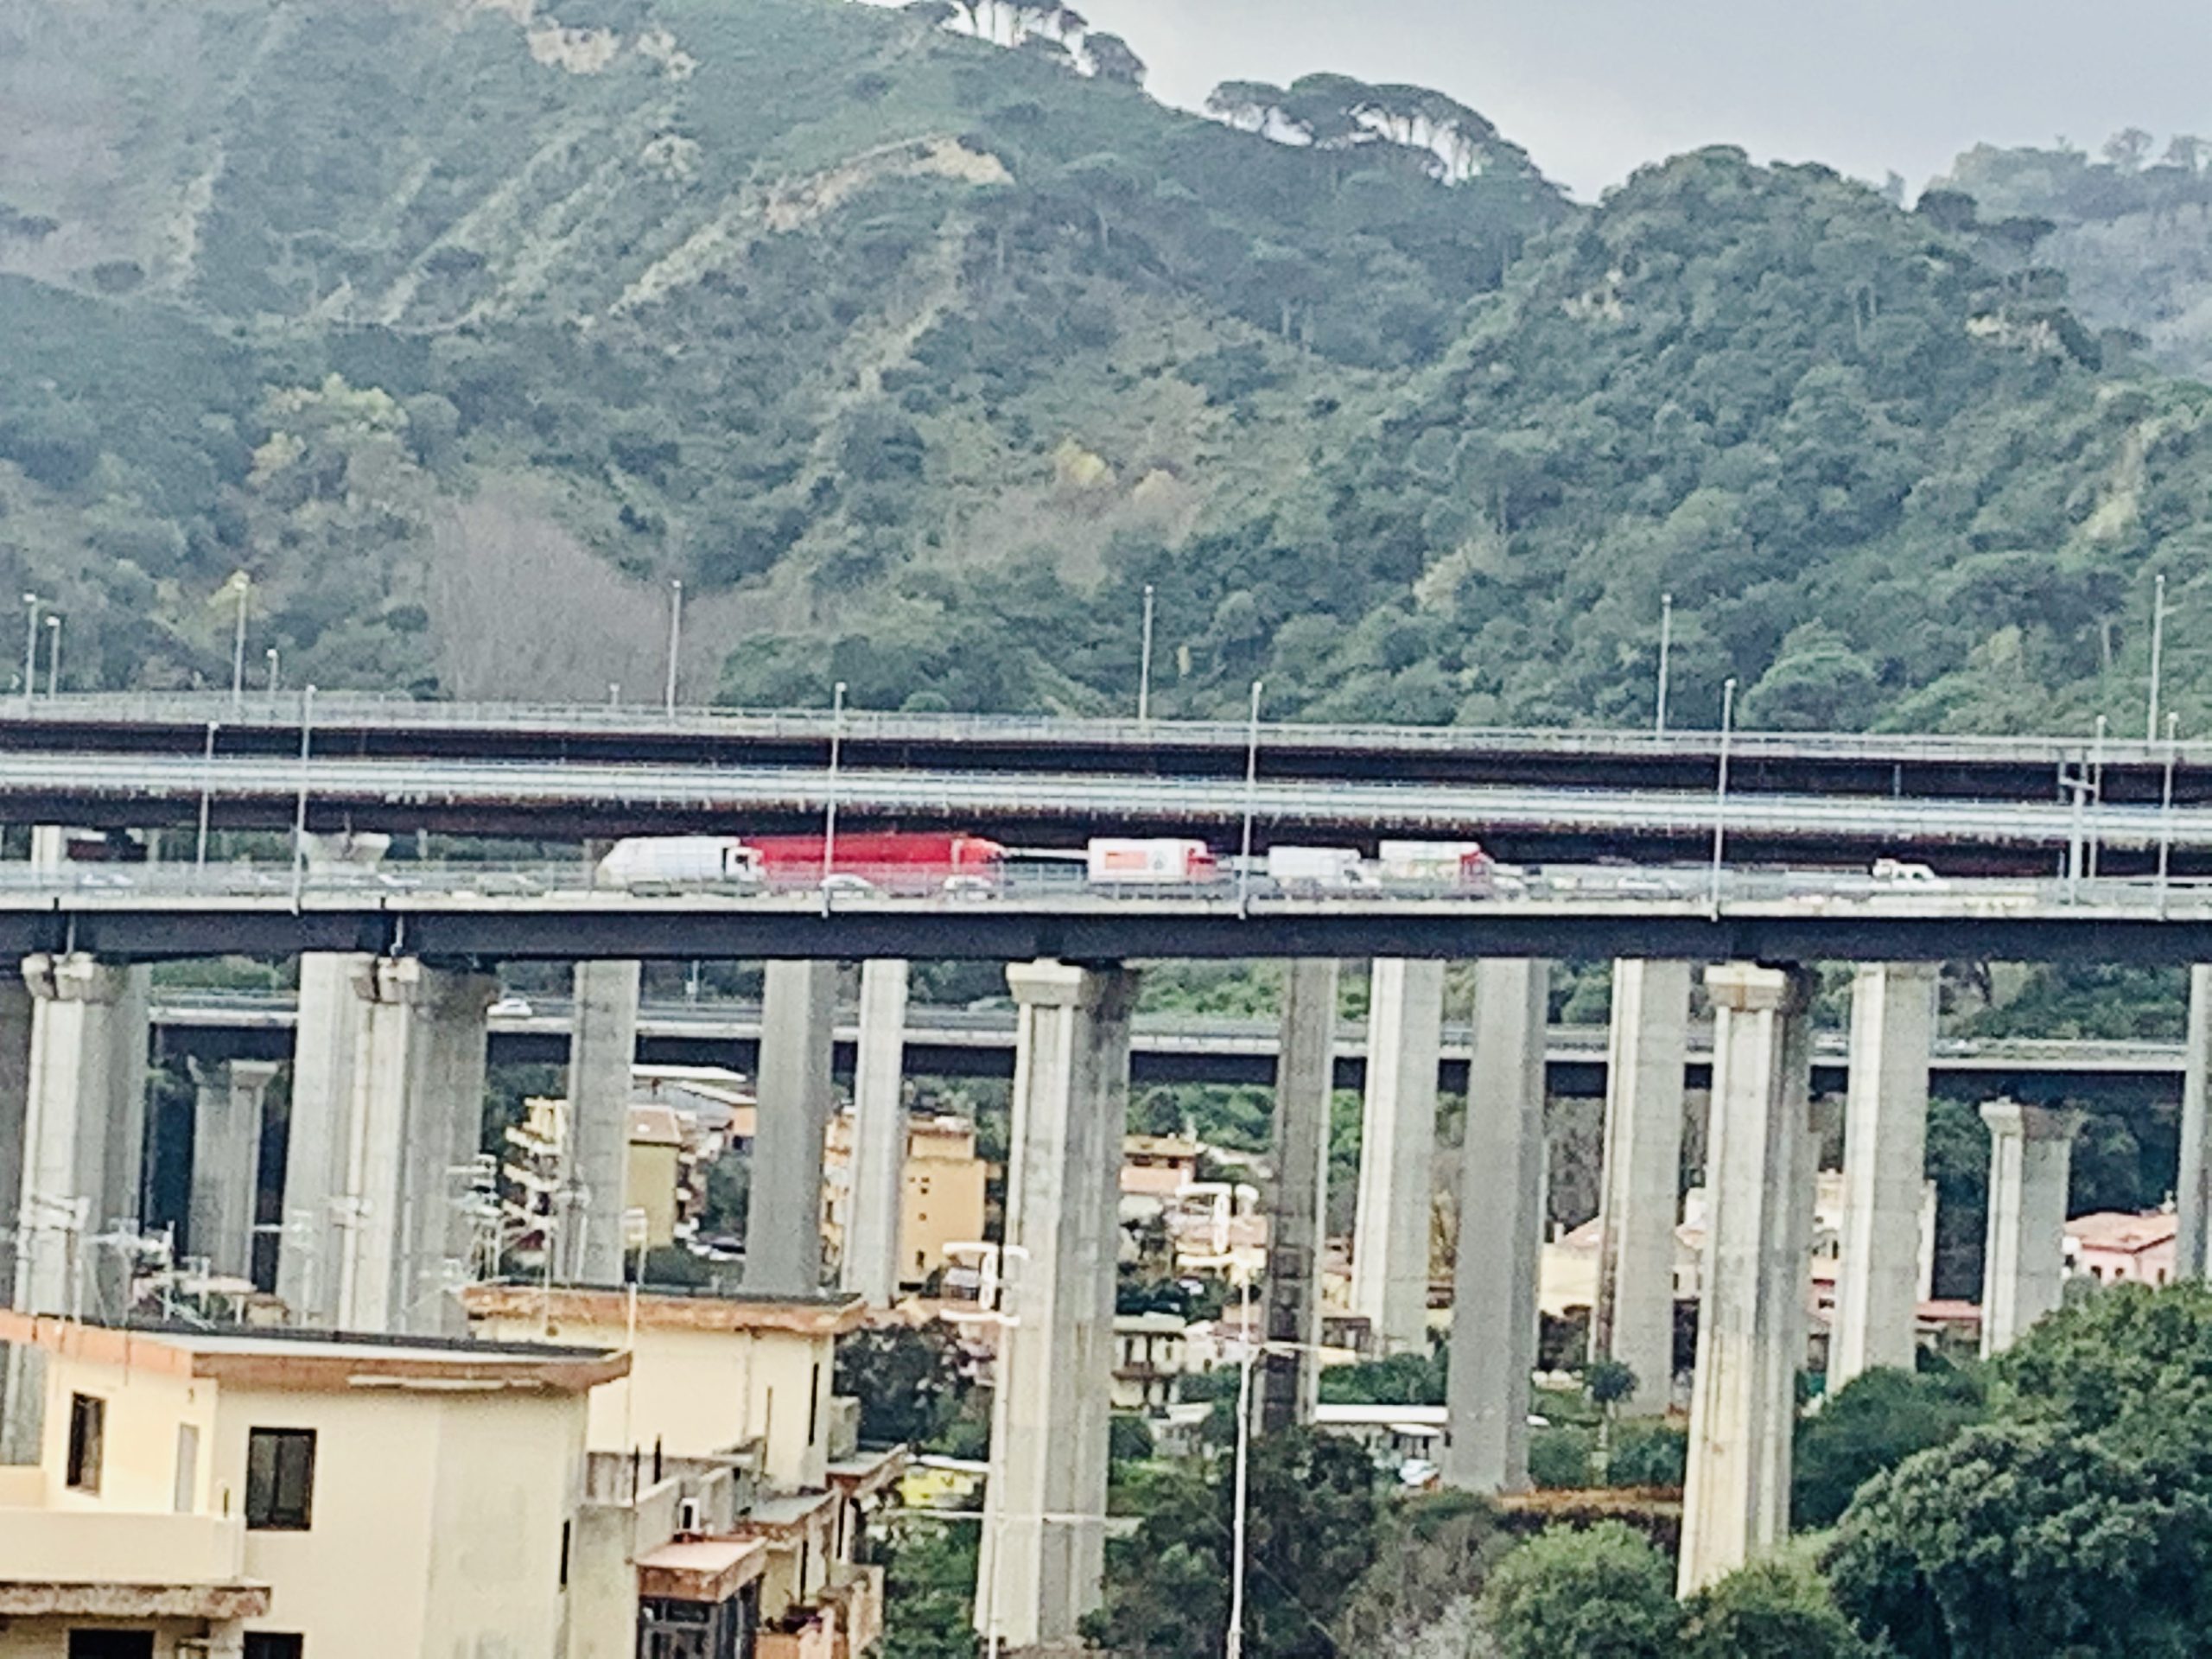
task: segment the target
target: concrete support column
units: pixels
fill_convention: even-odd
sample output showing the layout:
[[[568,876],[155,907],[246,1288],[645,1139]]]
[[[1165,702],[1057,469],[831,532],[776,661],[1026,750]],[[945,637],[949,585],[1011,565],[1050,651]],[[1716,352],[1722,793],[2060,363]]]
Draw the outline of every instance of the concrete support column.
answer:
[[[835,962],[772,962],[766,964],[746,1242],[745,1286],[750,1291],[771,1294],[812,1294],[821,1287],[821,1236],[824,1144],[832,1103],[832,1072],[836,969]]]
[[[1828,1361],[1827,1384],[1831,1392],[1867,1370],[1883,1366],[1910,1370],[1915,1362],[1916,1309],[1920,1294],[1929,1065],[1936,1020],[1937,968],[1934,963],[1861,964],[1854,977],[1844,1153],[1845,1201],[1836,1318]]]
[[[25,1141],[29,1103],[29,1075],[35,1004],[29,987],[18,973],[0,979],[0,1293],[12,1296],[16,1281],[17,1213],[23,1192]]]
[[[1042,962],[1009,966],[1008,980],[1019,1007],[1003,1264],[1008,1323],[1001,1327],[976,1616],[977,1630],[1015,1650],[1074,1642],[1079,1620],[1100,1604],[1103,1583],[1120,1154],[1128,1106],[1129,1031],[1137,976],[1123,969]]]
[[[1813,1192],[1808,1172],[1811,1053],[1808,976],[1800,969],[1737,963],[1710,967],[1706,980],[1716,1020],[1708,1169],[1709,1212],[1703,1262],[1703,1289],[1690,1427],[1679,1584],[1684,1594],[1695,1592],[1779,1544],[1787,1536],[1796,1376],[1804,1360]]]
[[[871,1306],[887,1306],[895,1300],[903,1276],[901,1258],[906,1122],[903,1090],[904,1029],[908,1000],[909,969],[905,960],[869,960],[861,970],[857,1053],[854,1087],[855,1115],[850,1168],[851,1201],[840,1272],[842,1288],[863,1297]]]
[[[642,965],[635,960],[578,962],[574,971],[573,1023],[568,1071],[568,1143],[563,1206],[557,1220],[556,1274],[569,1282],[604,1285],[622,1283],[629,1121]]]
[[[235,1059],[194,1070],[197,1086],[193,1127],[191,1184],[185,1244],[188,1255],[207,1258],[213,1273],[232,1278],[250,1279],[265,1095],[278,1067],[272,1062]]]
[[[1431,1184],[1446,968],[1441,961],[1376,959],[1370,971],[1367,1065],[1353,1260],[1352,1310],[1369,1318],[1380,1354],[1427,1353]]]
[[[437,969],[414,959],[378,959],[356,976],[355,989],[367,1009],[366,1028],[354,1071],[347,1182],[340,1211],[345,1244],[340,1261],[337,1322],[344,1330],[423,1334],[455,1333],[461,1325],[457,1300],[448,1294],[462,1275],[471,1253],[471,1226],[461,1201],[467,1166],[480,1149],[488,1008],[499,990],[489,976]]]
[[[1599,1274],[1591,1335],[1592,1354],[1628,1365],[1637,1381],[1623,1409],[1636,1415],[1663,1415],[1671,1402],[1675,1345],[1675,1273],[1684,1109],[1690,965],[1685,962],[1617,960],[1613,970],[1600,1207]]]
[[[374,963],[367,954],[316,953],[302,956],[283,1183],[283,1225],[277,1256],[276,1293],[299,1324],[326,1328],[339,1325],[339,1287],[348,1230],[355,1072],[365,1046],[369,1004],[356,992],[356,982]],[[308,836],[306,852],[308,870],[316,874],[347,867],[366,874],[379,864],[390,838],[378,836]]]
[[[2083,1113],[1996,1101],[1984,1103],[1980,1110],[1993,1135],[1982,1312],[1981,1351],[1985,1358],[2007,1350],[2032,1324],[2061,1305],[2063,1274],[2063,1242],[2073,1142],[2084,1121]]]
[[[1257,1427],[1266,1433],[1311,1420],[1318,1393],[1317,1348],[1319,1341],[1319,1258],[1325,1211],[1325,1190],[1339,966],[1334,959],[1297,959],[1286,963],[1272,1145],[1273,1174],[1268,1198],[1269,1247],[1263,1317],[1265,1341],[1285,1346],[1263,1355],[1257,1389]]]
[[[2212,1157],[2208,1157],[2208,1072],[2212,1071],[2212,963],[2192,966],[2187,1020],[2184,1084],[2180,1128],[2180,1159],[2177,1190],[2177,1276],[2182,1278],[2212,1277]]]
[[[98,1233],[135,1229],[139,1218],[147,1067],[148,971],[99,961],[87,954],[39,955],[25,958],[22,970],[34,1002],[17,1233],[16,1306],[26,1311],[116,1318],[126,1312],[127,1271],[121,1255],[104,1259],[91,1243]]]
[[[1529,1486],[1527,1423],[1538,1332],[1537,1276],[1546,1211],[1545,1064],[1549,963],[1541,960],[1488,959],[1478,963],[1470,1089],[1462,1155],[1450,1362],[1447,1376],[1448,1438],[1441,1478],[1449,1485],[1481,1492],[1518,1491]]]

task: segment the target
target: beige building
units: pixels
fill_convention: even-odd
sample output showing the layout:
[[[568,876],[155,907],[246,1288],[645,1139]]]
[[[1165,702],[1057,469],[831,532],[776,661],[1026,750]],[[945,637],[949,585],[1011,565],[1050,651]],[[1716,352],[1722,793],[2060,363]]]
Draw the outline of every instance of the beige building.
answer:
[[[626,1206],[645,1215],[645,1243],[648,1249],[672,1246],[678,1236],[677,1223],[683,1213],[685,1137],[682,1119],[675,1110],[663,1106],[633,1105],[630,1110],[625,1194]]]
[[[1114,1323],[1116,1353],[1112,1389],[1112,1408],[1118,1412],[1151,1414],[1163,1412],[1174,1400],[1178,1380],[1188,1370],[1186,1321],[1177,1314],[1160,1313],[1116,1314]]]
[[[121,1331],[0,1312],[0,1340],[22,1386],[36,1390],[38,1463],[0,1468],[0,1657],[155,1659],[188,1654],[241,1659],[385,1659],[396,1655],[555,1655],[563,1650],[569,1608],[569,1562],[584,1482],[587,1395],[628,1370],[620,1353],[520,1345],[353,1340],[286,1333]]]
[[[899,1244],[900,1282],[918,1287],[952,1262],[947,1247],[984,1238],[988,1165],[976,1155],[975,1126],[964,1118],[949,1116],[912,1116],[907,1119]],[[854,1113],[849,1107],[831,1121],[825,1145],[823,1211],[824,1248],[832,1259],[840,1259],[849,1224]]]
[[[657,1631],[758,1630],[758,1659],[856,1659],[880,1636],[881,1571],[857,1563],[868,1514],[904,1471],[905,1448],[867,1452],[857,1446],[857,1403],[831,1393],[836,1341],[866,1319],[858,1299],[723,1297],[512,1285],[472,1286],[462,1295],[474,1328],[493,1338],[540,1334],[560,1342],[629,1347],[629,1375],[593,1395],[586,1435],[592,1453],[577,1573],[594,1587],[578,1611],[567,1659],[625,1659]]]
[[[1124,1196],[1171,1201],[1196,1182],[1202,1147],[1197,1141],[1179,1136],[1160,1136],[1132,1134],[1124,1138],[1119,1189]]]

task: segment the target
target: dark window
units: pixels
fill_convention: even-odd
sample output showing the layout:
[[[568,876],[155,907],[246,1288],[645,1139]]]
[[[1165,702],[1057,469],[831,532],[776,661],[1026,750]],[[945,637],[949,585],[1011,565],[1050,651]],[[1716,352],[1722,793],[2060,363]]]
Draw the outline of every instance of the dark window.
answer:
[[[558,1570],[558,1584],[563,1588],[567,1588],[569,1580],[571,1541],[571,1522],[564,1521],[561,1529]]]
[[[310,1527],[316,1437],[313,1430],[253,1428],[250,1431],[245,1519],[249,1529],[305,1530]]]
[[[96,1397],[73,1394],[71,1400],[66,1483],[70,1489],[97,1493],[100,1486],[104,1432],[105,1401]]]
[[[105,1630],[72,1630],[67,1633],[67,1659],[153,1659],[155,1637],[151,1631]]]
[[[822,1375],[822,1368],[818,1361],[812,1367],[810,1381],[807,1444],[810,1447],[814,1445],[818,1436]]]
[[[242,1659],[303,1659],[303,1636],[298,1633],[250,1632],[245,1635]]]

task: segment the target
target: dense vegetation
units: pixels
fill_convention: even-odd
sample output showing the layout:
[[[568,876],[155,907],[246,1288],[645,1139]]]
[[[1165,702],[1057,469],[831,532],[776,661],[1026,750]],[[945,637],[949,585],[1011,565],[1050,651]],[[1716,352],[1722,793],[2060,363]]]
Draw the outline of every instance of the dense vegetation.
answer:
[[[242,567],[257,583],[256,640],[323,684],[587,696],[653,683],[670,579],[693,606],[686,685],[745,702],[819,701],[839,677],[864,706],[1118,707],[1135,678],[1141,588],[1157,589],[1163,709],[1224,710],[1262,676],[1278,713],[1432,721],[1642,719],[1662,592],[1675,597],[1678,719],[1710,719],[1731,676],[1751,723],[2080,727],[2138,698],[2151,571],[2184,604],[2202,576],[2205,392],[2160,378],[2074,319],[2027,216],[1935,191],[1913,214],[1820,168],[1761,168],[1720,149],[1649,168],[1593,209],[1573,208],[1480,115],[1415,87],[1369,87],[1339,76],[1222,87],[1211,121],[1154,105],[1133,52],[1052,8],[924,5],[896,12],[825,0],[575,0],[543,8],[417,0],[25,0],[0,22],[0,89],[16,124],[0,171],[0,575],[67,607],[67,683],[171,684],[226,677],[224,582]],[[2170,659],[2184,721],[2205,664],[2184,645]]]

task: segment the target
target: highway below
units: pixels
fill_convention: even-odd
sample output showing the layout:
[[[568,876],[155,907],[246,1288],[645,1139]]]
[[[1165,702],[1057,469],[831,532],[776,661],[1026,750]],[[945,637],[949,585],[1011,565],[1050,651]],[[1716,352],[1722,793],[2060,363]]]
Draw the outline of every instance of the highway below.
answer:
[[[2169,1104],[2179,1099],[2184,1060],[2179,1043],[1942,1039],[1930,1068],[1936,1090],[1965,1098],[2064,1099],[2114,1104]],[[1272,1086],[1279,1043],[1274,1019],[1141,1014],[1134,1022],[1132,1079],[1141,1085],[1197,1084]],[[172,989],[157,992],[152,1014],[162,1052],[207,1059],[290,1058],[296,1007],[289,995]],[[645,1065],[721,1065],[749,1074],[756,1066],[762,1014],[757,1004],[713,1001],[649,1001],[639,1009],[638,1058]],[[1015,1017],[1013,1008],[915,1006],[909,1007],[905,1068],[913,1077],[1007,1078],[1013,1075]],[[495,1063],[563,1064],[568,1055],[571,1014],[566,1001],[539,999],[525,1012],[495,1012],[489,1020],[491,1057]],[[1604,1027],[1557,1026],[1550,1033],[1546,1058],[1549,1092],[1561,1097],[1602,1098],[1606,1084],[1608,1035]],[[1840,1031],[1816,1038],[1815,1088],[1840,1094],[1847,1080],[1847,1039]],[[1366,1031],[1351,1023],[1340,1029],[1335,1046],[1338,1086],[1357,1090],[1365,1082]],[[1465,1092],[1471,1056],[1471,1032],[1465,1024],[1446,1024],[1440,1077],[1447,1092]],[[1699,1090],[1710,1086],[1711,1028],[1692,1029],[1688,1085]],[[845,1009],[836,1029],[837,1073],[850,1077],[859,1032],[853,1010]]]
[[[1510,897],[1359,890],[1326,896],[1238,895],[1233,885],[1103,891],[1047,871],[1012,873],[1002,893],[902,897],[875,891],[639,893],[587,887],[582,865],[553,869],[445,867],[301,885],[282,867],[80,867],[44,881],[24,870],[0,887],[0,951],[87,950],[124,961],[350,950],[489,963],[507,960],[922,959],[1109,961],[1308,957],[1530,957],[1803,961],[2056,959],[2182,963],[2212,959],[2212,887],[2128,880],[1938,882],[1922,887],[1727,870],[1712,887],[1695,871],[1563,886],[1542,876]]]

